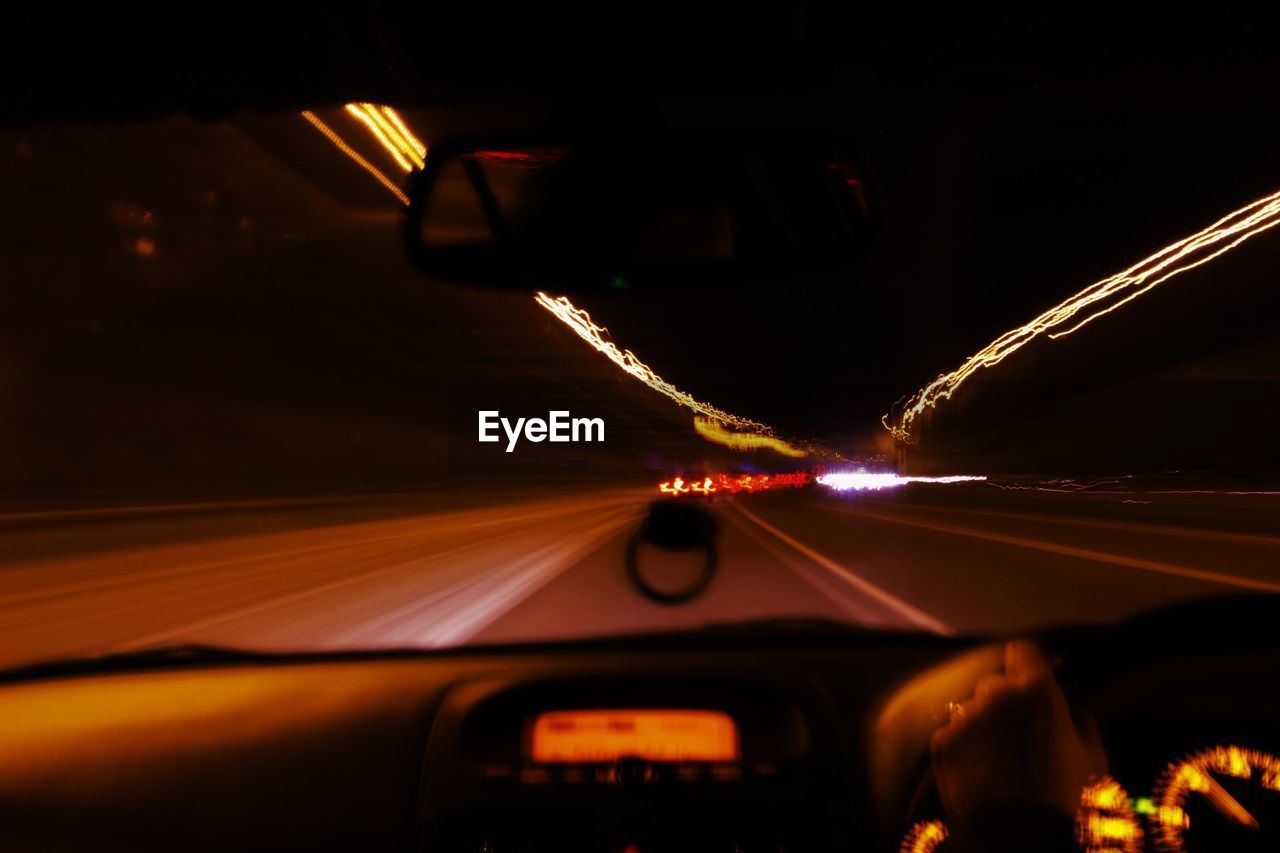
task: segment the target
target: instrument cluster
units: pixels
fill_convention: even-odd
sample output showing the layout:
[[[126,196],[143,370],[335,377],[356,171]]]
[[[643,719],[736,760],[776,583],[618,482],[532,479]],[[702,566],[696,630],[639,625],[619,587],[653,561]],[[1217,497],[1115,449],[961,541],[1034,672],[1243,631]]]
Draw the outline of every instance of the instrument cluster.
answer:
[[[1216,745],[1187,753],[1168,763],[1149,796],[1132,794],[1110,775],[1096,780],[1083,791],[1075,823],[1080,849],[1086,853],[1233,853],[1280,850],[1280,758],[1261,750],[1237,745]],[[948,830],[941,820],[923,820],[912,825],[900,845],[900,853],[945,853]]]

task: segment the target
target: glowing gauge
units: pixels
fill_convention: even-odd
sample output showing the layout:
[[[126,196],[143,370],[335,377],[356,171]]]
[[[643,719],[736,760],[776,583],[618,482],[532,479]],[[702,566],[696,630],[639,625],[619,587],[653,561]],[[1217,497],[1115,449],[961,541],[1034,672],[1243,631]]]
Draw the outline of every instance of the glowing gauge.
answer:
[[[1141,853],[1143,837],[1142,828],[1125,789],[1110,776],[1102,776],[1083,788],[1080,805],[1076,817],[1076,834],[1084,853]]]
[[[940,820],[931,820],[916,822],[906,834],[899,848],[900,853],[933,853],[949,835],[945,826]]]
[[[530,751],[534,762],[547,763],[609,762],[625,757],[634,757],[657,762],[736,762],[740,758],[738,729],[733,719],[723,712],[707,710],[608,709],[599,710],[554,711],[540,714],[532,724]]]
[[[1169,766],[1160,780],[1151,817],[1153,835],[1159,849],[1173,853],[1185,851],[1214,851],[1218,853],[1280,849],[1280,758],[1237,746],[1217,746],[1187,756]]]

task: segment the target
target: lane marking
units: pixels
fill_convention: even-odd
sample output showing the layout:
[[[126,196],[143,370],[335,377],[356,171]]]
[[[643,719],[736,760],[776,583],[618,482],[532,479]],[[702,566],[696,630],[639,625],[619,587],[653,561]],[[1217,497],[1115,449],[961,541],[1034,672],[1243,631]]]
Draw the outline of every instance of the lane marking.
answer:
[[[1280,547],[1280,537],[1258,534],[1179,527],[1139,522],[1112,521],[1075,516],[1071,517],[1057,517],[1036,513],[1028,513],[1000,510],[965,508],[913,503],[910,508],[925,511],[994,517],[1071,526],[1092,527],[1151,535],[1161,535],[1188,538],[1201,538]]]
[[[898,597],[785,533],[757,516],[735,501],[731,506],[763,529],[850,585],[906,618],[914,624],[940,634],[952,634],[957,633],[953,627]]]
[[[866,600],[859,600],[851,596],[849,586],[838,586],[824,574],[820,574],[793,554],[787,552],[778,544],[746,524],[736,513],[726,511],[722,514],[734,528],[756,543],[786,567],[794,572],[816,589],[825,597],[838,605],[862,624],[871,625],[889,624],[900,626],[898,622],[884,623],[885,612],[868,606]]]
[[[1039,551],[1201,581],[1269,592],[1280,592],[1280,584],[1156,561],[1130,557],[1021,537],[882,514],[873,512],[820,505],[831,512],[921,528],[948,534],[980,539]]]

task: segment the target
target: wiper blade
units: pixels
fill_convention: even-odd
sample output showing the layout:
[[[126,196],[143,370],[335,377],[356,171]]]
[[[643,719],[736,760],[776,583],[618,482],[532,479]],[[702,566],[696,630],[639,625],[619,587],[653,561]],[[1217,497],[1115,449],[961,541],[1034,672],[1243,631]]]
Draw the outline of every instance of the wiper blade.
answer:
[[[23,665],[0,672],[0,683],[80,675],[140,671],[195,665],[265,660],[274,656],[237,649],[210,645],[188,644],[146,649],[135,652],[127,652]]]

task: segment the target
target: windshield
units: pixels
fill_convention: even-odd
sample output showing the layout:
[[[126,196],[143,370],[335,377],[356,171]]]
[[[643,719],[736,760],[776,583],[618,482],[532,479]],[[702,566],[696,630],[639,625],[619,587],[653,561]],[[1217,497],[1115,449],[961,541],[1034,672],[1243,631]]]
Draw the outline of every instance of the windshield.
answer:
[[[857,270],[815,282],[649,289],[620,278],[593,293],[456,285],[425,276],[406,259],[400,233],[410,180],[450,124],[446,112],[360,104],[202,122],[182,117],[138,123],[5,130],[0,137],[0,325],[0,665],[195,643],[272,651],[443,646],[596,637],[755,620],[829,620],[868,629],[987,634],[1118,619],[1187,598],[1280,590],[1280,458],[1273,439],[1280,378],[1276,260],[1280,251],[1279,140],[1246,109],[1116,105],[1022,98],[972,100],[860,136],[868,193],[876,205],[874,240]],[[441,224],[465,232],[475,216],[456,211]],[[652,505],[688,507],[674,522]]]

